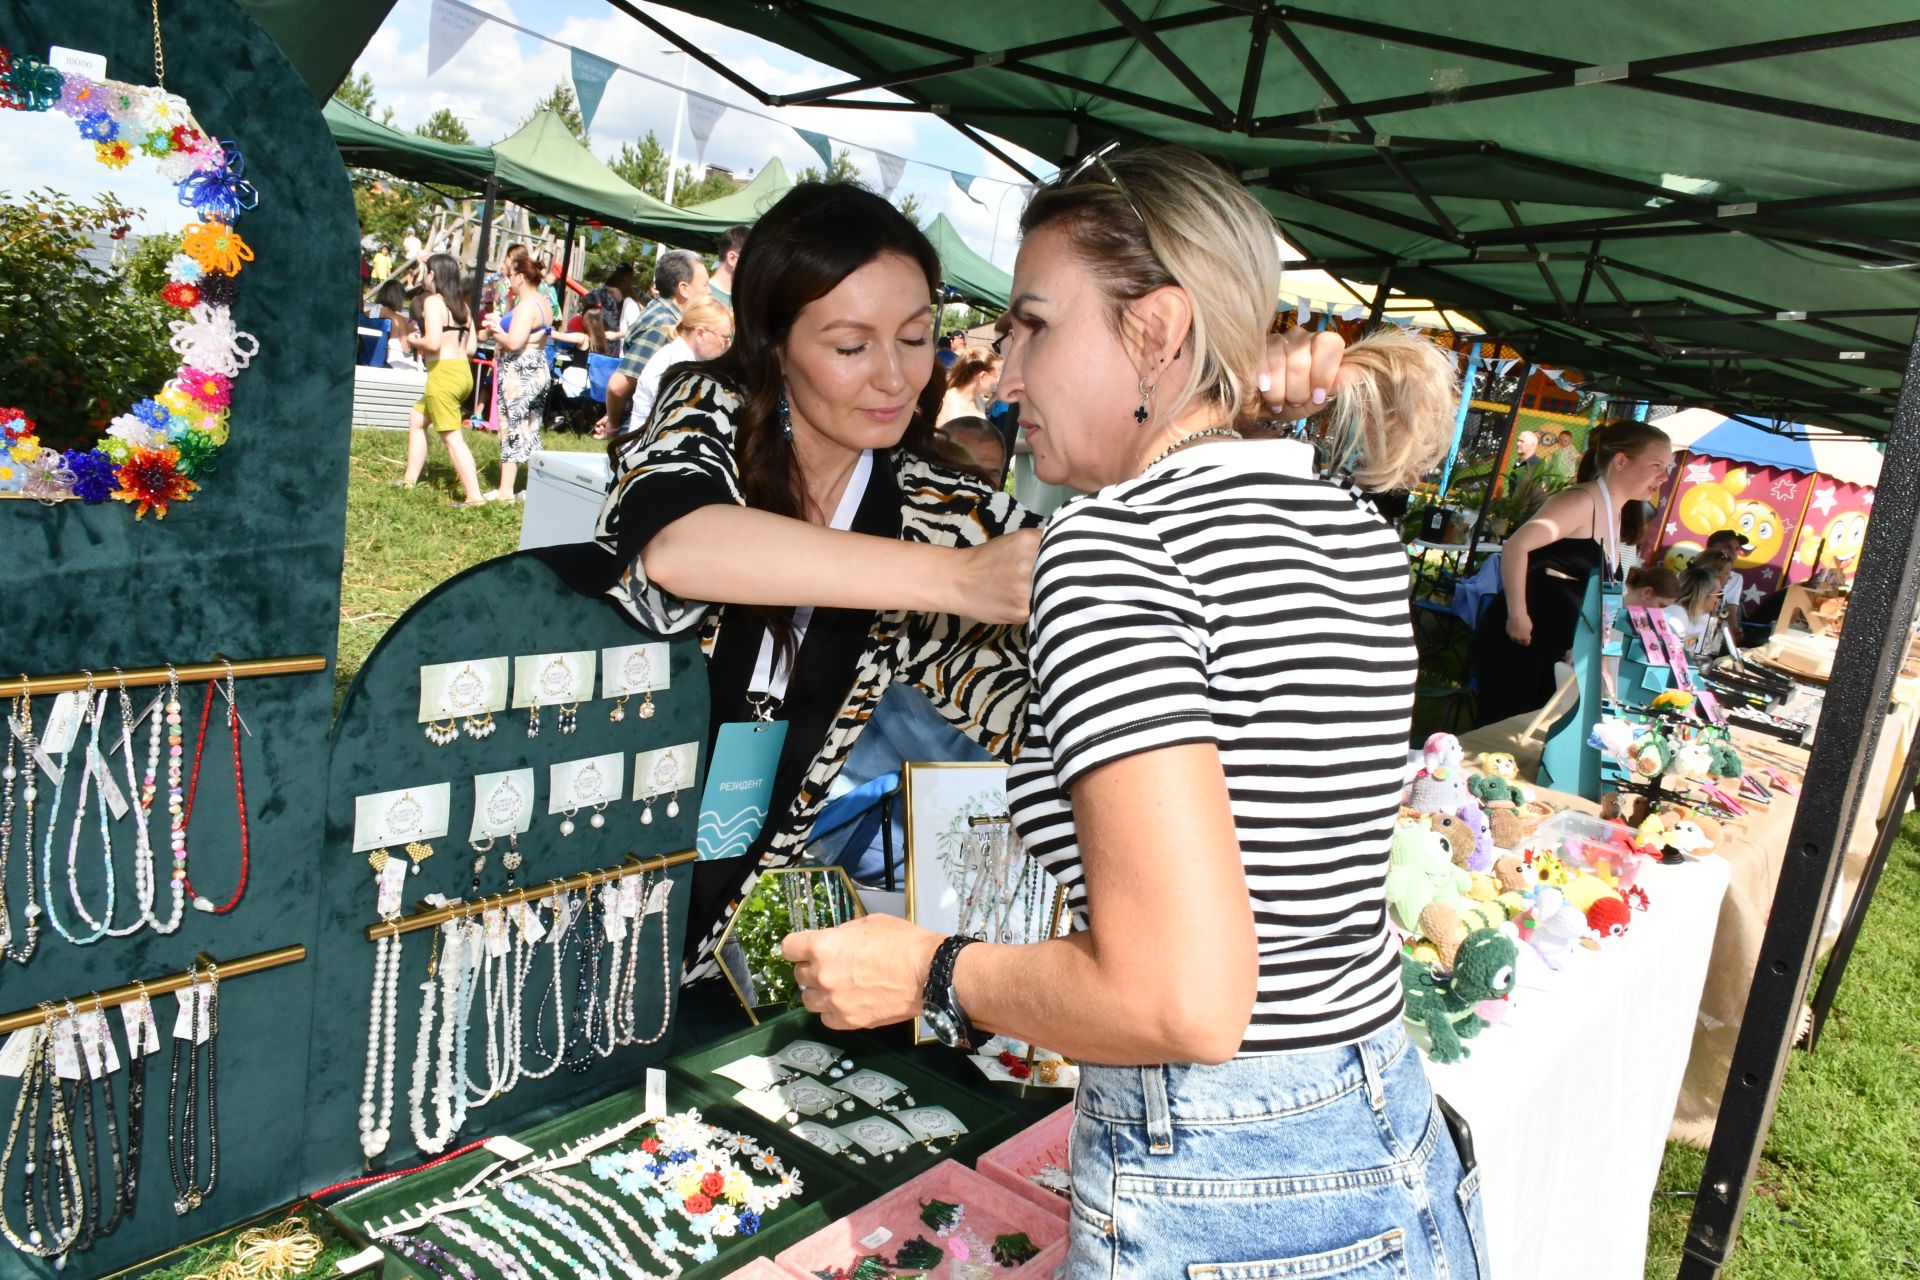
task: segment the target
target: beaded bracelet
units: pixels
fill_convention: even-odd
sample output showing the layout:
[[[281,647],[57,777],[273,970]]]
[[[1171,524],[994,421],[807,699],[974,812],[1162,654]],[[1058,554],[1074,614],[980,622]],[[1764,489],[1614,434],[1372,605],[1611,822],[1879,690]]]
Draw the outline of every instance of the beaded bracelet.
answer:
[[[510,1183],[501,1190],[504,1198],[510,1203],[537,1218],[572,1242],[586,1254],[586,1265],[574,1258],[563,1258],[578,1270],[589,1264],[600,1280],[610,1280],[608,1250],[581,1228],[572,1216],[551,1202],[529,1193],[525,1189]]]
[[[435,1225],[451,1243],[459,1246],[498,1271],[505,1280],[534,1280],[530,1267],[546,1280],[559,1280],[555,1273],[533,1258],[520,1259],[508,1248],[483,1236],[467,1224],[450,1219],[436,1221]]]
[[[409,1261],[421,1266],[446,1280],[451,1280],[456,1274],[462,1280],[479,1280],[477,1273],[467,1262],[435,1243],[422,1237],[401,1234],[388,1237],[383,1243]]]
[[[504,1239],[523,1238],[530,1244],[537,1245],[568,1268],[575,1277],[581,1273],[582,1267],[567,1251],[538,1229],[509,1218],[492,1204],[483,1204],[472,1210],[475,1219],[496,1231]]]

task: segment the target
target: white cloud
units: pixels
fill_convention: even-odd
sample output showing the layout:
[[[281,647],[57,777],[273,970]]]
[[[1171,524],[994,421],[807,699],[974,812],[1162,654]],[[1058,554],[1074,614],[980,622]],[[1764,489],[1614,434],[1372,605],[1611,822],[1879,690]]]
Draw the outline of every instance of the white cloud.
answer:
[[[823,107],[763,108],[713,71],[669,49],[668,41],[598,0],[565,0],[516,6],[504,0],[471,0],[475,7],[669,82],[666,86],[616,71],[592,125],[592,149],[603,158],[650,130],[670,144],[684,62],[687,88],[743,108],[725,113],[709,140],[705,160],[741,174],[757,170],[775,155],[794,173],[819,159],[791,127],[827,133],[848,149],[867,182],[879,186],[875,147],[920,162],[909,164],[895,196],[913,194],[928,216],[944,211],[976,251],[1012,267],[1020,194],[983,184],[984,209],[959,193],[945,175],[949,169],[1018,181],[1020,175],[950,127],[926,113],[854,111]],[[443,106],[464,121],[477,141],[495,141],[506,136],[557,83],[570,80],[570,55],[559,46],[488,23],[430,80],[426,75],[426,35],[431,0],[400,0],[355,66],[372,77],[380,104],[393,107],[396,126],[410,128]],[[711,21],[648,5],[652,15],[765,91],[779,94],[842,81],[845,73]],[[694,159],[694,140],[683,126],[678,145],[684,164]],[[1043,173],[1044,163],[1010,146],[1009,152]]]
[[[14,203],[25,203],[28,193],[39,188],[54,188],[85,204],[104,192],[113,194],[121,203],[141,213],[132,226],[140,234],[177,230],[196,217],[191,209],[179,204],[175,185],[161,176],[153,159],[137,153],[124,169],[111,169],[96,160],[93,144],[81,138],[72,119],[56,112],[29,113],[9,112],[6,135],[0,141],[0,186]]]

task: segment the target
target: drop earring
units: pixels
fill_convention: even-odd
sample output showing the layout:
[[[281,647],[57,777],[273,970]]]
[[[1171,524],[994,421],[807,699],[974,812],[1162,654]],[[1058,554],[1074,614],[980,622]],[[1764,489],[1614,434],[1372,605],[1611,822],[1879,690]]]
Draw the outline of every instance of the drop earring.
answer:
[[[509,849],[501,858],[501,863],[507,872],[507,891],[512,892],[515,888],[515,874],[522,863],[522,856],[518,848],[517,833],[509,833]]]
[[[630,699],[630,694],[622,694],[610,710],[609,715],[610,722],[617,723],[623,721],[626,715],[625,704]]]
[[[1137,425],[1145,425],[1151,417],[1150,402],[1153,389],[1142,377],[1138,384],[1140,402],[1132,414]]]
[[[438,746],[446,746],[455,741],[460,734],[455,719],[449,718],[443,721],[428,721],[424,731],[428,740]]]
[[[492,712],[486,712],[477,717],[467,716],[461,722],[461,727],[469,737],[478,740],[491,736],[496,728]]]
[[[654,822],[653,807],[656,796],[654,792],[650,791],[643,797],[643,812],[641,816],[642,825],[650,825]]]
[[[653,701],[651,689],[643,691],[643,701],[637,713],[642,720],[653,718],[656,713],[656,709]]]
[[[563,837],[570,837],[575,831],[574,815],[578,810],[569,808],[566,812],[559,827],[560,833]]]
[[[527,736],[530,739],[536,738],[540,735],[541,721],[541,705],[535,702],[530,708]]]
[[[608,807],[608,802],[604,801],[594,806],[594,811],[589,818],[590,826],[596,829],[602,829],[605,824],[604,810]]]
[[[577,728],[577,716],[579,704],[562,705],[557,713],[558,731],[563,734],[573,734]]]
[[[428,844],[416,841],[408,844],[405,848],[406,853],[412,864],[410,873],[418,875],[421,864],[433,855],[433,848]]]
[[[793,439],[789,402],[783,388],[777,403],[777,416],[783,438],[786,442],[791,443]]]

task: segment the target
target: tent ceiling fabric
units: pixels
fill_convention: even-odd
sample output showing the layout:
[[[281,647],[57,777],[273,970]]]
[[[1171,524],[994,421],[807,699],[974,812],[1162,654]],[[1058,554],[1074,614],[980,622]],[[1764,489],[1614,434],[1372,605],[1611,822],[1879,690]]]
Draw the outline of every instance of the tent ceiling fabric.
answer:
[[[1403,288],[1473,315],[1492,334],[1543,360],[1590,370],[1619,395],[1700,401],[1751,415],[1807,418],[1884,432],[1920,302],[1919,182],[1920,112],[1906,87],[1920,80],[1920,21],[1905,0],[1863,0],[1842,10],[1765,0],[1736,7],[1500,0],[1462,8],[1348,0],[1277,6],[1253,0],[984,0],[963,9],[902,7],[889,0],[664,0],[674,7],[763,37],[847,72],[849,81],[764,99],[892,111],[904,105],[870,100],[878,87],[937,104],[947,121],[991,132],[1046,158],[1074,158],[1113,138],[1182,142],[1233,163],[1313,265]]]

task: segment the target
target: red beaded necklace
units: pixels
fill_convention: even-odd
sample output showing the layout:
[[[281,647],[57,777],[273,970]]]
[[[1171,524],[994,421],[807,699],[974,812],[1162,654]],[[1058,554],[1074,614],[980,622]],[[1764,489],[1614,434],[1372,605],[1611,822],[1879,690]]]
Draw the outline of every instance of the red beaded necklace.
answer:
[[[192,898],[196,909],[217,915],[229,913],[237,907],[246,889],[249,872],[249,833],[241,749],[239,719],[234,696],[234,678],[229,665],[223,692],[227,702],[226,718],[232,743],[239,836],[240,866],[238,883],[232,895],[223,905],[215,906],[209,900],[195,894],[189,875],[185,882],[186,893]],[[183,828],[190,824],[215,692],[221,688],[221,681],[210,681],[207,686],[182,824]]]

